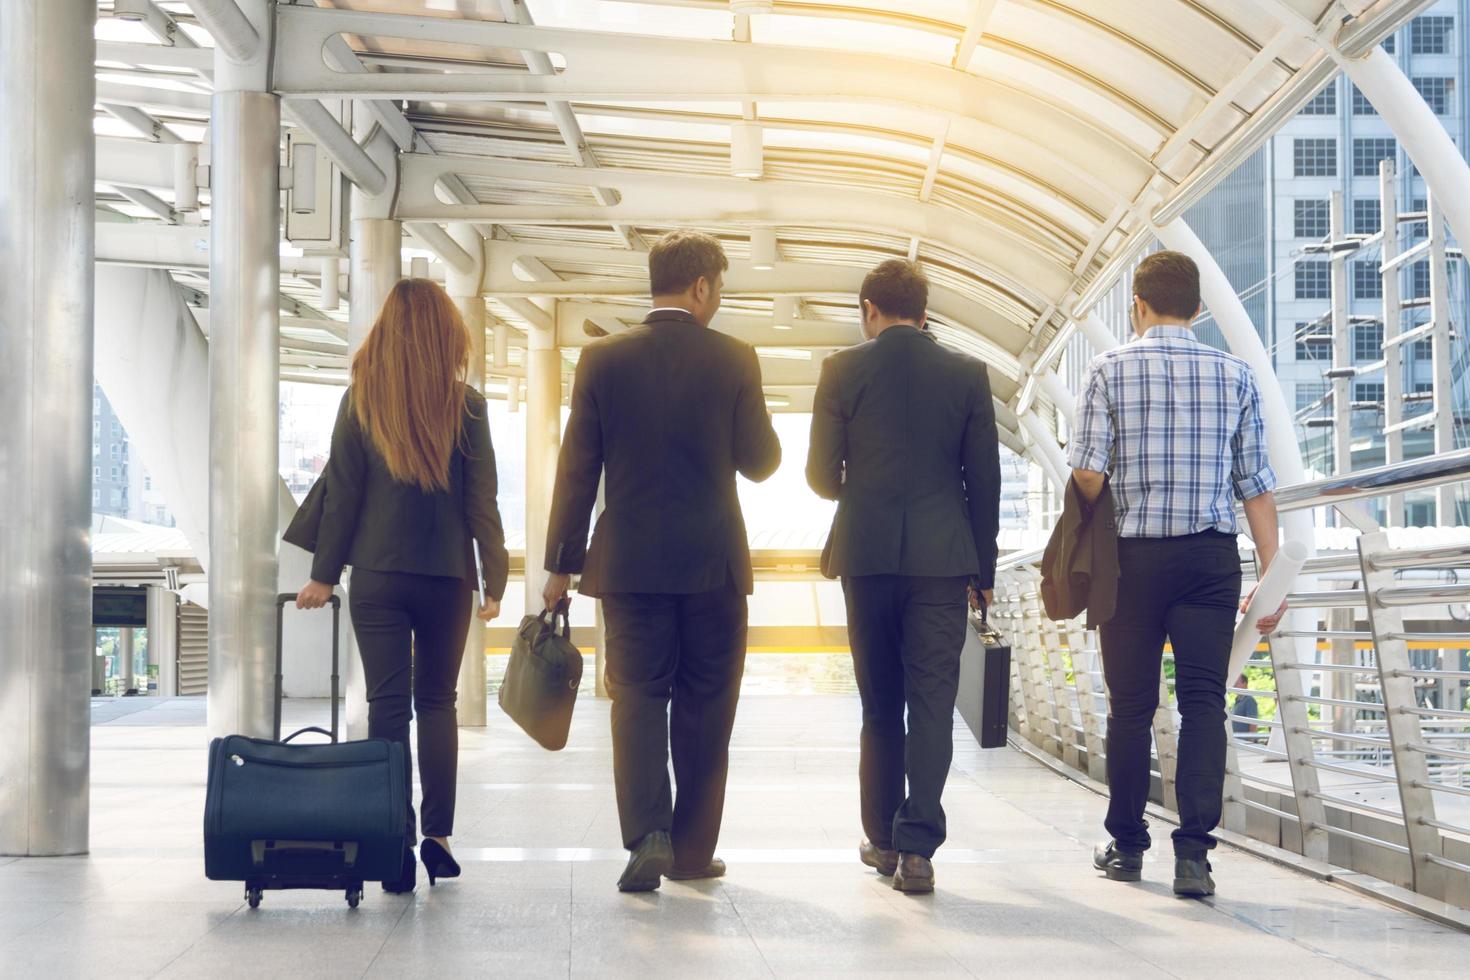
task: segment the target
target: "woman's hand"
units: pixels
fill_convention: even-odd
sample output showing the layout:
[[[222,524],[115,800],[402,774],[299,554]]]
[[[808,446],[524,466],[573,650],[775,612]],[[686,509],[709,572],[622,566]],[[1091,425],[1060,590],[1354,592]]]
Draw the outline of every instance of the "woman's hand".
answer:
[[[298,609],[315,609],[320,608],[327,604],[331,597],[334,590],[333,586],[311,580],[302,587],[297,596],[296,605]]]
[[[500,614],[501,604],[499,600],[487,598],[477,613],[478,618],[487,623],[492,621]]]

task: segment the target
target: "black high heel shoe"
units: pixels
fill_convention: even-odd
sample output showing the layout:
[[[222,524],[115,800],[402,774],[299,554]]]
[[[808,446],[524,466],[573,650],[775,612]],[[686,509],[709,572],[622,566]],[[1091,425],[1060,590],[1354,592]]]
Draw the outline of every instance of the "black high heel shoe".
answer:
[[[384,881],[382,885],[384,892],[392,894],[403,894],[413,892],[416,886],[417,861],[412,845],[406,845],[404,852],[400,875],[396,881]]]
[[[461,873],[461,868],[447,849],[431,838],[425,838],[420,845],[420,854],[432,888],[437,878],[458,878]]]

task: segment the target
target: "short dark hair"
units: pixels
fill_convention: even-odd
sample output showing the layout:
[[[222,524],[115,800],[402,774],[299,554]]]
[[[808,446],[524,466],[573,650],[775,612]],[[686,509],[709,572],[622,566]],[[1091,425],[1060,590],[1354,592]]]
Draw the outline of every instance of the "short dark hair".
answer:
[[[910,319],[919,324],[926,316],[929,284],[927,278],[916,263],[902,259],[891,259],[881,263],[865,277],[860,292],[860,302],[869,301],[886,316]]]
[[[719,241],[710,235],[684,230],[676,230],[664,236],[651,249],[649,255],[650,288],[653,295],[669,295],[681,293],[690,288],[702,275],[713,285],[717,277],[729,267],[728,259]]]
[[[1200,273],[1196,264],[1188,255],[1173,251],[1160,251],[1145,258],[1134,271],[1133,294],[1144,300],[1157,314],[1191,321],[1199,311],[1201,304]]]

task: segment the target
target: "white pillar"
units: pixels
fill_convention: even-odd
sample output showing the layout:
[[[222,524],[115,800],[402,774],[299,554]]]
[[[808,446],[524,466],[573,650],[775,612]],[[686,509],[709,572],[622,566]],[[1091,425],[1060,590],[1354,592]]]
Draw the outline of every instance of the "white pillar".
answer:
[[[279,155],[280,99],[271,92],[231,87],[249,83],[250,72],[235,72],[221,49],[216,51],[216,90],[211,104],[211,166],[212,212],[210,230],[211,341],[209,346],[210,410],[210,516],[208,729],[211,737],[235,733],[269,738],[273,730],[274,600],[277,585],[279,357]]]
[[[1058,374],[1052,370],[1047,370],[1038,377],[1040,385],[1069,426],[1075,426],[1076,396]]]
[[[172,697],[178,695],[178,598],[176,594],[160,586],[149,586],[147,593],[147,625],[150,662],[158,664],[158,680],[157,695],[161,697]]]
[[[554,330],[533,329],[528,334],[525,399],[527,432],[526,447],[526,539],[525,580],[526,611],[533,613],[542,608],[541,593],[545,580],[544,564],[549,516],[561,436],[561,405],[562,399],[561,354],[556,345]]]
[[[1234,354],[1247,362],[1255,373],[1260,391],[1270,459],[1282,485],[1305,482],[1305,471],[1292,417],[1267,352],[1241,301],[1219,265],[1185,221],[1181,217],[1154,230],[1165,247],[1189,255],[1199,266],[1203,299]],[[1302,541],[1313,554],[1315,542],[1310,511],[1283,513],[1281,522],[1288,539]]]
[[[467,383],[483,394],[485,386],[486,345],[486,316],[485,301],[480,291],[483,269],[483,236],[470,224],[454,224],[447,229],[450,235],[475,261],[472,269],[460,272],[451,265],[447,267],[447,290],[458,308],[469,332],[471,341]],[[474,615],[470,622],[458,683],[457,715],[460,727],[484,727],[487,723],[486,624]]]
[[[1038,463],[1051,480],[1059,497],[1065,492],[1071,469],[1056,439],[1034,413],[1027,412],[1017,416],[1023,435],[1031,450],[1031,458]]]
[[[93,375],[93,29],[97,6],[89,0],[0,0],[0,212],[0,406],[0,496],[10,513],[0,524],[0,828],[0,855],[55,855],[84,853],[88,848],[91,686],[93,643],[91,624],[90,457]]]
[[[1382,274],[1382,304],[1385,395],[1385,463],[1391,465],[1403,462],[1403,430],[1398,427],[1403,417],[1403,394],[1402,345],[1394,342],[1401,332],[1402,317],[1401,298],[1401,269],[1394,268]],[[1382,231],[1381,266],[1386,267],[1399,255],[1399,214],[1395,161],[1384,160],[1380,162],[1381,225]],[[1403,494],[1394,494],[1385,501],[1386,525],[1392,527],[1405,525]]]
[[[1327,374],[1333,390],[1333,452],[1334,475],[1344,475],[1352,471],[1351,446],[1353,357],[1354,351],[1349,318],[1349,288],[1347,270],[1348,250],[1336,248],[1337,244],[1346,240],[1346,229],[1344,195],[1340,190],[1331,192],[1329,206],[1329,240],[1333,247],[1330,258],[1330,281],[1332,340],[1332,368]]]
[[[1437,456],[1453,451],[1455,447],[1454,396],[1452,384],[1449,283],[1448,279],[1445,224],[1442,209],[1444,202],[1431,189],[1428,195],[1430,284],[1432,335],[1432,361],[1434,432],[1434,451]],[[1457,524],[1455,484],[1446,484],[1436,488],[1436,523],[1442,527],[1453,527]],[[1470,185],[1466,185],[1465,191],[1470,193]]]
[[[1367,55],[1356,59],[1338,58],[1345,72],[1387,123],[1411,160],[1423,176],[1429,191],[1437,196],[1451,229],[1460,242],[1470,242],[1470,167],[1442,122],[1402,71],[1393,57],[1376,44]]]
[[[1099,353],[1118,347],[1121,343],[1103,320],[1095,313],[1090,313],[1086,316],[1079,318],[1074,321],[1091,346]]]

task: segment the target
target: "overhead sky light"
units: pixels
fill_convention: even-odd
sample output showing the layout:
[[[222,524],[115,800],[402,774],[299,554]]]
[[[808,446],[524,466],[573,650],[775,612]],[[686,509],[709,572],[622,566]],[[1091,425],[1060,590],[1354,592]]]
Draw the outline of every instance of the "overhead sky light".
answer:
[[[750,240],[750,264],[752,269],[762,271],[774,270],[777,259],[777,236],[774,228],[761,227],[752,229]]]
[[[758,122],[740,121],[731,125],[731,170],[732,176],[752,179],[761,177],[763,173],[763,128]]]

